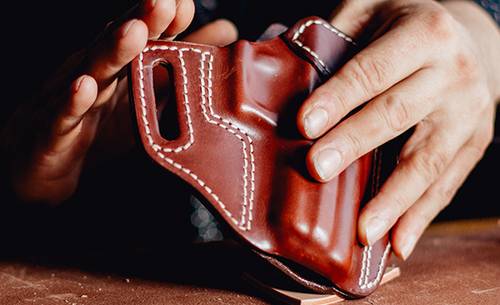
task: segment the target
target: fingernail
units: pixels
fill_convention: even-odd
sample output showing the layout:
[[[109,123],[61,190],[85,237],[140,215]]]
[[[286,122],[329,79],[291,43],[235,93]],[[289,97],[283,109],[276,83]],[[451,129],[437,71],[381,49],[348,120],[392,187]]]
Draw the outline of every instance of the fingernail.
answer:
[[[78,92],[80,89],[83,82],[86,78],[86,76],[84,75],[80,77],[76,80],[76,84],[74,88],[74,92]]]
[[[385,233],[388,227],[388,222],[385,220],[377,216],[376,216],[372,218],[367,222],[366,232],[366,236],[368,244],[371,245],[375,244]]]
[[[126,36],[131,28],[137,21],[137,19],[133,19],[131,20],[124,25],[122,32],[122,36]]]
[[[320,107],[314,107],[310,112],[306,114],[304,121],[304,128],[306,133],[308,137],[313,138],[318,136],[325,127],[328,121],[328,113],[324,108]]]
[[[407,236],[403,242],[400,250],[401,250],[402,259],[406,261],[412,252],[416,244],[417,240],[416,236],[412,235],[408,236]]]
[[[334,149],[328,148],[317,153],[313,159],[314,165],[317,172],[320,177],[325,180],[332,178],[337,172],[341,164],[342,160],[340,152]]]

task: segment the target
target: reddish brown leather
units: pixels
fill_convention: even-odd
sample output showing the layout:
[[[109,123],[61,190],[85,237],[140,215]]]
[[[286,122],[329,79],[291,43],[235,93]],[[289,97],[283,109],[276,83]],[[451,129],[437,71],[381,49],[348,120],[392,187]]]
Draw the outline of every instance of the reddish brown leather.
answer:
[[[350,297],[366,296],[376,288],[384,271],[390,248],[387,237],[371,247],[364,247],[358,242],[356,233],[358,212],[361,204],[374,195],[380,185],[382,161],[380,149],[363,156],[332,181],[324,184],[313,181],[305,169],[305,154],[311,142],[300,137],[295,126],[295,117],[298,107],[311,92],[354,53],[355,46],[351,39],[321,19],[313,17],[301,21],[279,37],[267,41],[253,42],[241,40],[224,48],[181,42],[152,41],[132,63],[130,69],[131,91],[134,102],[140,137],[149,156],[162,166],[190,184],[209,202],[209,206],[224,220],[245,243],[269,259],[271,263],[300,283],[316,291],[341,293]],[[174,140],[165,140],[160,134],[153,87],[153,66],[166,61],[172,66],[181,136]],[[322,277],[307,277],[295,265],[303,267]]]

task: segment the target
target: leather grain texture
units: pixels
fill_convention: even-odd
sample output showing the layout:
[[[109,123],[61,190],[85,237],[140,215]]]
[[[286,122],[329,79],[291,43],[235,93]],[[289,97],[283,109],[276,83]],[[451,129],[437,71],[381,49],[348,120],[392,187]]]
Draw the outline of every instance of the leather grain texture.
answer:
[[[396,163],[396,154],[385,152],[383,147],[367,154],[356,161],[336,178],[327,183],[314,182],[305,169],[305,155],[312,142],[300,137],[295,125],[296,112],[307,96],[355,53],[356,46],[352,39],[319,18],[311,17],[300,21],[286,32],[270,40],[255,42],[241,40],[224,48],[181,42],[152,41],[130,65],[131,95],[133,99],[139,134],[146,151],[153,160],[191,185],[206,199],[208,205],[232,230],[241,241],[265,257],[274,265],[296,281],[313,290],[327,293],[336,292],[348,297],[368,296],[376,288],[384,272],[390,249],[387,236],[371,247],[361,245],[357,239],[357,220],[360,207],[378,191],[385,172]],[[159,64],[169,64],[171,73],[170,80],[174,86],[179,135],[176,139],[165,139],[160,132],[160,102],[155,100],[153,69]]]

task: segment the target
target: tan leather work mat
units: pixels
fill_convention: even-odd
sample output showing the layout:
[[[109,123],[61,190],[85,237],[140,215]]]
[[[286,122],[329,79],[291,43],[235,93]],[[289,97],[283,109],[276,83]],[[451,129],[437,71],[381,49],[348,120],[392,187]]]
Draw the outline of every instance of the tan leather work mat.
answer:
[[[212,249],[205,249],[189,256],[183,255],[187,262],[172,261],[168,263],[160,256],[145,259],[143,255],[122,257],[114,255],[104,258],[98,256],[82,260],[66,260],[64,265],[54,263],[59,259],[35,258],[21,260],[14,258],[0,260],[0,305],[35,304],[104,304],[138,305],[145,304],[239,304],[269,304],[269,300],[263,298],[240,278],[231,251],[220,253]],[[500,296],[500,226],[498,220],[484,220],[433,225],[425,234],[412,257],[401,265],[401,276],[382,286],[372,295],[365,299],[345,302],[350,304],[499,304]],[[192,266],[191,271],[182,272],[187,265]]]

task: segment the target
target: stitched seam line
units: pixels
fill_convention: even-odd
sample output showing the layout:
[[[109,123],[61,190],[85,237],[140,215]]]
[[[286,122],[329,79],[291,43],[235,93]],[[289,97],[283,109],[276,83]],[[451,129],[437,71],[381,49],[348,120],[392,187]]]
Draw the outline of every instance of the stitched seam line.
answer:
[[[391,246],[389,242],[378,265],[376,277],[370,282],[369,281],[370,270],[372,255],[372,246],[365,246],[363,250],[362,263],[362,268],[358,283],[361,289],[369,289],[376,285],[381,279],[383,275],[383,267],[386,263],[386,262]],[[372,195],[375,195],[375,192],[379,190],[380,185],[380,181],[382,160],[382,151],[377,148],[374,152],[374,157],[372,171]]]
[[[387,259],[388,255],[390,252],[391,247],[390,243],[388,243],[381,259],[380,263],[378,264],[377,275],[371,282],[366,282],[362,285],[359,287],[362,289],[368,289],[372,288],[379,283],[382,278],[383,274],[383,268],[386,264]]]
[[[366,245],[363,249],[362,260],[362,265],[361,272],[359,277],[358,284],[360,287],[363,286],[366,281],[365,276],[365,275],[367,271],[367,253],[370,247]],[[376,167],[378,156],[378,148],[373,152],[372,157],[371,178],[371,193],[372,197],[375,193],[376,178]]]
[[[325,28],[339,37],[352,44],[357,45],[352,38],[334,28],[333,26],[321,20],[309,20],[300,26],[298,30],[294,34],[291,41],[307,52],[314,58],[315,58],[322,67],[329,73],[331,73],[328,67],[325,63],[319,56],[316,52],[315,52],[309,47],[303,44],[299,39],[304,32],[307,28],[313,25],[319,25]]]
[[[238,224],[238,222],[220,199],[207,184],[194,173],[194,172],[171,159],[166,156],[163,152],[170,153],[176,153],[188,149],[194,142],[194,135],[190,113],[188,94],[188,85],[187,72],[183,55],[183,51],[191,51],[200,54],[201,58],[201,67],[200,71],[203,71],[204,66],[203,61],[205,58],[200,49],[190,48],[184,48],[180,49],[176,47],[158,46],[146,47],[139,56],[139,73],[140,93],[142,116],[142,122],[146,131],[146,136],[150,145],[160,158],[164,160],[175,168],[183,172],[199,184],[217,202],[224,212],[231,220],[235,224],[242,230],[250,230],[252,217],[252,203],[250,203],[249,219],[246,227]],[[151,135],[147,113],[147,107],[145,99],[144,72],[144,54],[150,51],[155,51],[160,50],[178,51],[178,58],[181,64],[183,83],[183,92],[187,123],[190,136],[190,140],[185,144],[174,149],[162,147],[155,143]],[[255,170],[253,152],[253,145],[250,146],[252,169],[252,179],[253,179]],[[211,93],[211,71],[212,67],[210,62],[209,71],[209,88]],[[202,91],[202,104],[206,98],[204,95],[205,89],[202,83],[201,89]],[[253,201],[254,180],[252,180],[251,197]],[[212,62],[214,58],[209,52],[205,52],[205,57],[208,53]],[[242,213],[242,224],[246,213]],[[233,134],[228,127],[224,129]],[[251,140],[248,134],[244,134]],[[242,211],[246,208],[242,205]],[[209,108],[214,115],[212,108]],[[203,79],[203,73],[200,78]],[[246,155],[246,149],[243,154]],[[201,108],[204,109],[203,103]],[[211,102],[211,97],[208,98]],[[244,138],[241,142],[244,143]]]
[[[145,128],[147,138],[149,143],[155,150],[155,151],[161,148],[164,152],[171,153],[178,153],[189,148],[194,142],[192,123],[190,113],[189,100],[187,92],[187,87],[188,81],[184,69],[182,74],[183,78],[183,96],[184,100],[183,103],[185,110],[185,114],[188,127],[189,135],[189,139],[187,143],[176,148],[163,148],[156,144],[153,140],[151,133],[147,116],[147,106],[145,100],[144,73],[144,66],[143,64],[144,54],[152,49],[147,48],[140,54],[139,61],[140,91],[141,107],[143,123]],[[181,50],[179,51],[182,68],[185,69],[184,67]],[[177,50],[177,48],[173,47],[167,49],[173,51]]]
[[[371,246],[366,246],[363,248],[362,263],[362,267],[359,279],[358,284],[361,287],[365,286],[366,282],[368,281],[368,277],[370,272],[369,265],[370,267],[371,253]],[[372,159],[372,170],[371,181],[372,179],[371,188],[371,193],[373,198],[376,191],[377,182],[376,178],[378,161],[378,148],[373,152]]]
[[[213,109],[212,75],[213,67],[213,55],[208,52],[203,52],[201,56],[202,56],[201,64],[199,69],[201,74],[200,76],[202,92],[202,112],[206,120],[210,123],[218,126],[224,129],[241,141],[244,161],[243,168],[243,176],[244,186],[242,210],[241,220],[239,226],[244,228],[247,209],[247,201],[249,217],[246,228],[249,230],[251,229],[252,214],[255,183],[254,170],[255,172],[254,157],[253,151],[254,153],[253,141],[247,132],[246,132],[226,119],[215,113]],[[248,159],[250,159],[251,172],[250,177],[251,182],[249,186],[248,179],[248,168],[249,164]],[[208,67],[208,75],[204,72],[207,54],[209,56]],[[250,158],[248,157],[247,150],[246,138],[249,143]],[[208,103],[209,113],[208,113],[206,109],[207,96],[208,98]],[[250,196],[248,196],[248,187],[250,187]],[[209,115],[216,119],[217,121],[212,120]],[[205,84],[205,77],[207,80],[207,84]]]

